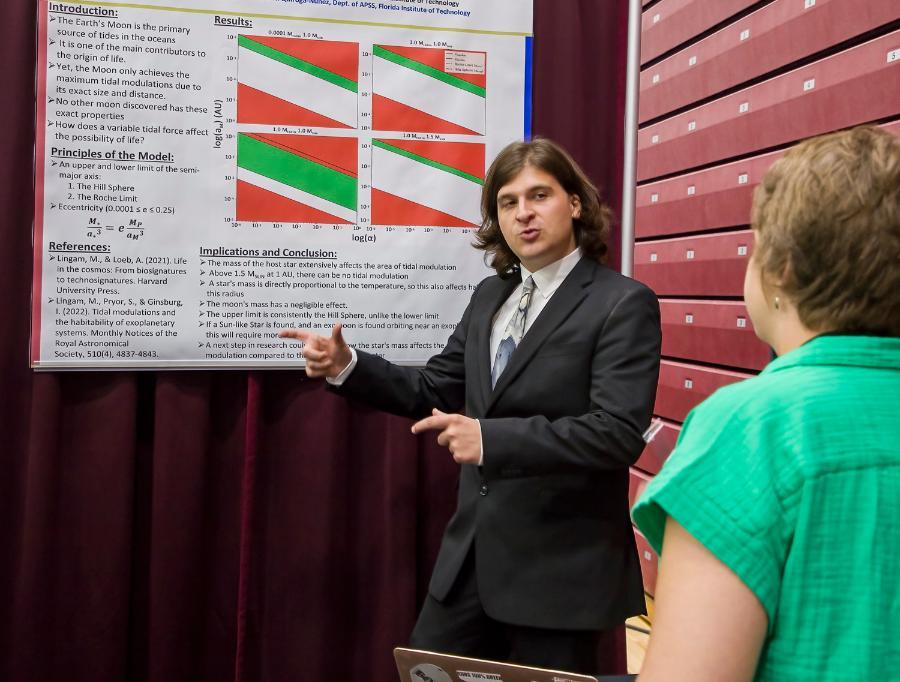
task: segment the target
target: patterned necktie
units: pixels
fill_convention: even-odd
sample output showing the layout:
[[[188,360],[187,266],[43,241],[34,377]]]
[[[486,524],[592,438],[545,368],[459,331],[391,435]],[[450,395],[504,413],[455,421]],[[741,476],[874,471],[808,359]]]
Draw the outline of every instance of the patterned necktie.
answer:
[[[517,308],[509,321],[497,350],[492,370],[492,387],[496,385],[499,378],[507,366],[512,355],[524,335],[526,317],[534,286],[533,278],[529,276],[523,283],[520,297]]]

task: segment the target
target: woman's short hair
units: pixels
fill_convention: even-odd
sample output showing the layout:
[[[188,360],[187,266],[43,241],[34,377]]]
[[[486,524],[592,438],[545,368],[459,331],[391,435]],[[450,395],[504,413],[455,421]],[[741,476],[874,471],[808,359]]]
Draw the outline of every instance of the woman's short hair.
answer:
[[[875,127],[861,127],[803,141],[772,165],[753,195],[752,222],[756,237],[753,258],[760,267],[764,284],[776,283],[797,307],[801,322],[812,331],[831,331],[900,336],[900,139]]]
[[[538,137],[528,141],[511,143],[502,150],[490,166],[483,187],[481,204],[482,224],[476,235],[475,247],[487,252],[490,264],[502,278],[517,270],[520,261],[507,244],[501,232],[498,219],[498,191],[513,180],[526,165],[552,175],[569,195],[578,195],[581,205],[580,216],[572,220],[575,240],[585,256],[599,262],[605,262],[608,250],[607,243],[612,217],[610,208],[602,203],[597,189],[566,151],[550,140]]]

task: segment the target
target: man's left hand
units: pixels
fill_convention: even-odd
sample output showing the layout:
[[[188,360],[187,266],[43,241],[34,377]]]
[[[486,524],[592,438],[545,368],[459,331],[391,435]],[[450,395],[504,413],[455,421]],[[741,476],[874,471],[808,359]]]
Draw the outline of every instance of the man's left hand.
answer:
[[[479,464],[481,457],[481,432],[478,420],[466,417],[460,414],[452,414],[444,413],[436,408],[432,410],[432,415],[417,422],[412,427],[412,433],[417,434],[430,430],[440,430],[437,440],[438,444],[449,449],[455,461],[462,464]]]

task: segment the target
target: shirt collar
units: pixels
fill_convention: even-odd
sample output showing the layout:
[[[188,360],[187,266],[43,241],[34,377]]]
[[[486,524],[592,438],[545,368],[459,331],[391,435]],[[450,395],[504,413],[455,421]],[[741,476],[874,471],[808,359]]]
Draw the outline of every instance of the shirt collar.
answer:
[[[550,298],[577,264],[582,255],[580,248],[576,248],[573,252],[554,262],[547,265],[535,272],[531,272],[520,263],[521,276],[523,283],[529,276],[533,277],[536,290],[545,300]]]
[[[768,364],[762,372],[766,374],[797,366],[848,366],[882,368],[900,370],[900,338],[853,335],[825,334],[814,338],[795,349],[777,358]]]

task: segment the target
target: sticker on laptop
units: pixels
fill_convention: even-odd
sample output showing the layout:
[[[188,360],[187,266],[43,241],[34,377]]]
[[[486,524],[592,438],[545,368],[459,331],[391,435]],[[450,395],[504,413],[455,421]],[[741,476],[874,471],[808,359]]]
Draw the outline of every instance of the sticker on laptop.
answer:
[[[456,672],[461,682],[502,682],[502,677],[500,674],[492,673],[456,670]]]
[[[451,678],[447,673],[437,666],[429,663],[424,663],[415,666],[410,671],[410,678],[411,682],[452,682]]]

